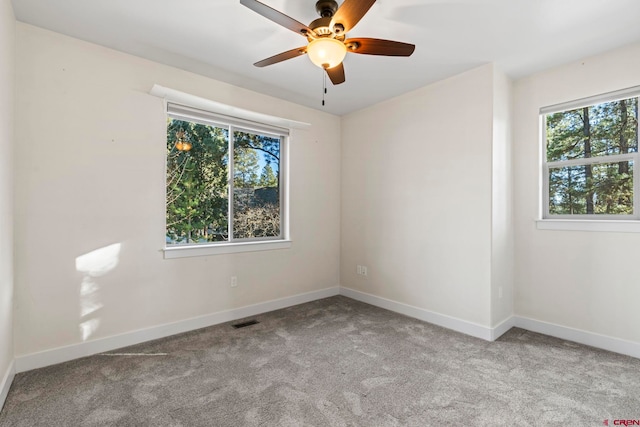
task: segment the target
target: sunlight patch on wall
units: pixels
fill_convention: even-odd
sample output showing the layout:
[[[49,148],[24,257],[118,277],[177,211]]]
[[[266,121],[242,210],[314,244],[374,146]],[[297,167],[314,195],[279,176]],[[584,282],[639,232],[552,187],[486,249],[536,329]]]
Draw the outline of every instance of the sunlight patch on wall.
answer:
[[[80,318],[79,330],[83,341],[86,341],[98,328],[100,324],[100,319],[94,314],[103,307],[99,293],[100,287],[95,279],[108,273],[118,266],[121,247],[121,242],[103,247],[87,253],[76,258],[76,270],[84,275],[81,283],[79,292]]]
[[[86,341],[98,328],[100,324],[100,319],[94,318],[95,319],[90,319],[83,322],[79,325],[81,336],[83,341]]]

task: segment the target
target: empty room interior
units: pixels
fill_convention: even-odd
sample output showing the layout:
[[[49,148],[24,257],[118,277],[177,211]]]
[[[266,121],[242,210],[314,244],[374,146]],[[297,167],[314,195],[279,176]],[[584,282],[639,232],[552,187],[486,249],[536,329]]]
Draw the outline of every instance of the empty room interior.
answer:
[[[229,426],[556,425],[640,425],[640,176],[635,172],[638,159],[638,102],[640,95],[640,3],[636,0],[427,0],[293,0],[165,1],[0,0],[0,426],[69,425]]]

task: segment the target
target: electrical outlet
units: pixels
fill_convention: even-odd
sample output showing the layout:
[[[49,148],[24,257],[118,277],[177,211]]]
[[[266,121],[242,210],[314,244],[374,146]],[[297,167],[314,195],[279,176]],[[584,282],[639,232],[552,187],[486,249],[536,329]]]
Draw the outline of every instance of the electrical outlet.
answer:
[[[368,270],[366,266],[362,266],[362,274],[363,276],[367,276],[368,274]]]
[[[362,265],[357,265],[356,272],[359,275],[367,276],[367,267]]]
[[[230,285],[232,287],[237,287],[238,283],[237,282],[237,276],[231,276]]]

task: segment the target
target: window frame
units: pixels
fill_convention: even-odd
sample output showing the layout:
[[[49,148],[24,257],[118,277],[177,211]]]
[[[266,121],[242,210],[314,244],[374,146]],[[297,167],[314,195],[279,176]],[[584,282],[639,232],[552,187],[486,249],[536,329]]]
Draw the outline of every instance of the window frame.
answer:
[[[227,129],[229,134],[228,149],[229,163],[227,179],[228,204],[227,208],[229,237],[227,241],[172,245],[164,244],[164,258],[174,258],[269,250],[291,248],[291,241],[289,233],[289,151],[291,129],[225,115],[173,102],[166,102],[166,118],[181,120]],[[280,150],[278,170],[279,180],[280,235],[276,236],[253,238],[233,238],[234,172],[234,133],[238,131],[262,135],[280,139]],[[167,170],[167,158],[165,154],[165,183]],[[166,235],[166,211],[164,225]]]
[[[631,98],[639,98],[640,104],[640,86],[615,91],[541,108],[539,114],[539,124],[541,163],[540,220],[537,221],[539,229],[560,229],[590,231],[639,231],[640,219],[640,150],[636,152],[548,162],[547,157],[547,137],[546,118],[550,114]],[[622,161],[633,161],[633,214],[608,215],[604,214],[550,214],[550,192],[549,173],[551,169],[575,166],[616,163]],[[638,135],[640,135],[640,124],[636,123]],[[586,225],[576,225],[581,222]]]

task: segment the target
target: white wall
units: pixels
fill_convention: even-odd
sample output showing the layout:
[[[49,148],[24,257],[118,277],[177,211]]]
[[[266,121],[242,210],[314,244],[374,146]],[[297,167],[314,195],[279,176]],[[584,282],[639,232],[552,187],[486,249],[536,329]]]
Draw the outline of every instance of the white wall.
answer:
[[[537,230],[535,222],[539,207],[540,151],[538,116],[539,108],[545,106],[633,86],[640,85],[640,43],[593,57],[520,80],[514,85],[514,150],[516,282],[515,310],[518,315],[559,325],[640,343],[640,311],[638,305],[640,290],[638,275],[639,233],[621,233]]]
[[[0,7],[0,410],[4,401],[4,378],[10,379],[11,374],[9,370],[13,360],[13,294],[14,290],[13,269],[13,170],[12,163],[14,140],[14,127],[13,123],[14,109],[15,20],[10,0],[0,0]]]
[[[492,188],[493,102],[494,71],[492,65],[486,65],[343,117],[342,124],[342,169],[341,284],[352,289],[481,325],[491,326]],[[368,277],[356,275],[356,264],[368,266]]]
[[[95,328],[88,340],[339,285],[340,121],[338,117],[23,24],[17,24],[16,181],[16,356],[82,342],[80,324]],[[161,252],[164,242],[164,159],[166,122],[162,100],[147,94],[154,83],[242,108],[311,123],[311,129],[293,132],[290,153],[292,248],[285,250],[165,260]],[[114,244],[122,245],[107,272],[94,278],[95,293],[79,295],[83,274],[76,270],[76,258]],[[95,303],[102,308],[82,317],[81,309]],[[237,275],[239,287],[231,289],[229,283],[231,275]]]
[[[493,122],[492,167],[492,260],[491,303],[492,327],[513,316],[513,278],[514,246],[512,170],[512,138],[511,134],[512,86],[510,79],[500,70],[494,66]]]

